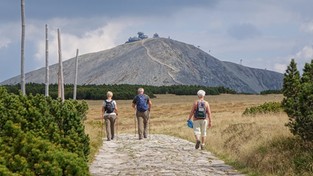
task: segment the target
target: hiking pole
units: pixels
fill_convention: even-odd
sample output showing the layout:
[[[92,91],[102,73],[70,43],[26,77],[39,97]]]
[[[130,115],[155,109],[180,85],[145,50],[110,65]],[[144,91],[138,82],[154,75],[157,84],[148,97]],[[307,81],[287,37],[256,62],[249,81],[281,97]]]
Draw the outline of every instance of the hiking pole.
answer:
[[[151,134],[150,121],[151,120],[150,117],[151,119],[150,112],[149,110],[148,122],[148,126],[149,134],[149,139],[150,141],[151,137],[150,138]]]
[[[104,118],[105,117],[101,116],[101,138],[104,138]]]
[[[118,116],[116,114],[116,140],[118,140]]]
[[[135,113],[134,119],[135,125],[135,138],[136,136],[136,132],[137,128],[136,121],[136,110]]]

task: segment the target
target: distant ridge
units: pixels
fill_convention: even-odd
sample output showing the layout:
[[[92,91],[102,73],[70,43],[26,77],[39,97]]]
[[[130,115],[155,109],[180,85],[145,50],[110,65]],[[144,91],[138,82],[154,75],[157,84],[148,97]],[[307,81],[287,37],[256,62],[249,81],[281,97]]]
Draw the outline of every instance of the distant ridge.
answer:
[[[170,39],[162,38],[153,38],[130,43],[123,44],[111,49],[79,56],[79,73],[78,84],[82,85],[89,84],[130,84],[153,85],[157,86],[166,85],[175,85],[179,84],[190,85],[223,86],[240,92],[251,93],[258,93],[264,90],[273,90],[282,88],[283,74],[267,70],[251,68],[229,62],[224,62],[217,59],[207,53],[192,45]],[[64,75],[66,84],[73,84],[74,76],[74,58],[64,61]],[[44,83],[45,68],[42,68],[26,74],[26,82],[40,83]],[[50,66],[50,83],[57,83],[57,76],[58,64]],[[1,83],[2,85],[19,83],[20,77],[16,76]]]

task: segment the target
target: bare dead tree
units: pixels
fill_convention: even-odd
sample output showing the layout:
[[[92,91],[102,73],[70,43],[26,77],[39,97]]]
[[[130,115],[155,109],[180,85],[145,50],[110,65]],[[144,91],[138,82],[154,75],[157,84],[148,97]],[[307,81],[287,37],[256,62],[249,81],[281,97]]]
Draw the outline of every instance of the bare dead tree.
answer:
[[[76,100],[77,90],[77,84],[78,70],[78,59],[79,49],[77,49],[76,52],[75,67],[75,73],[74,84],[73,99]]]
[[[27,94],[26,93],[25,86],[25,79],[24,66],[24,62],[25,56],[24,58],[25,36],[25,8],[24,10],[25,5],[24,0],[21,0],[21,20],[22,26],[21,43],[21,90],[23,95]]]
[[[45,54],[46,66],[45,64],[46,68],[46,72],[45,85],[45,96],[49,96],[49,69],[48,54],[48,26],[46,23],[45,28],[45,40],[46,38],[45,42],[46,40],[45,47]]]
[[[59,29],[57,30],[58,36],[58,46],[59,62],[59,66],[58,81],[58,85],[59,83],[58,88],[59,88],[58,93],[59,91],[58,97],[62,99],[62,102],[64,102],[64,85],[63,68],[62,58],[61,45],[61,40],[60,31]]]

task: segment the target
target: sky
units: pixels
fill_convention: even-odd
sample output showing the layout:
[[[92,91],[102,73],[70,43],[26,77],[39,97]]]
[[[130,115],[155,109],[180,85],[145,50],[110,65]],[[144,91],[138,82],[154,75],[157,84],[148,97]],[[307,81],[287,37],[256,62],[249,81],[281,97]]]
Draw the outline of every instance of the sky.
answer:
[[[139,31],[143,32],[151,38],[155,32],[161,37],[169,38],[196,46],[218,59],[224,61],[229,61],[250,67],[271,70],[284,73],[292,57],[296,60],[299,70],[302,70],[304,64],[313,60],[313,0],[307,0],[235,0],[127,0],[52,0],[25,0],[26,33],[25,48],[25,73],[45,66],[45,25],[48,24],[49,56],[49,64],[55,64],[58,59],[57,36],[57,28],[61,33],[61,39],[62,59],[66,60],[75,57],[77,48],[80,54],[84,54],[109,49],[122,44],[130,37],[136,36]],[[21,42],[21,0],[1,0],[0,11],[0,82],[20,74]]]

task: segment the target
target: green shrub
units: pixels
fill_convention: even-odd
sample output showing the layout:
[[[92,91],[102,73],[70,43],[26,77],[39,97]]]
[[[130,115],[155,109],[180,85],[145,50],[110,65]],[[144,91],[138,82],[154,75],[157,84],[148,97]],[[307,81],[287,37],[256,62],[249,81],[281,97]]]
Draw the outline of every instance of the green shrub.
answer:
[[[266,91],[261,91],[260,93],[261,95],[274,94],[282,94],[282,90],[264,90]]]
[[[86,102],[79,102],[71,100],[67,100],[63,103],[59,100],[54,100],[51,98],[40,95],[32,96],[34,95],[25,96],[6,93],[6,90],[0,87],[0,175],[88,175],[88,157],[90,148],[89,145],[89,137],[85,134],[82,120],[85,116],[88,109]]]
[[[296,64],[294,60],[292,60],[286,71],[284,79],[283,90],[284,98],[282,104],[286,113],[288,114],[289,118],[289,122],[287,125],[292,133],[297,136],[300,136],[304,140],[309,141],[313,141],[313,59],[310,64],[306,62],[303,73],[301,78],[297,69]]]
[[[282,111],[281,103],[277,102],[267,102],[263,104],[258,106],[248,108],[247,107],[243,113],[243,115],[251,115],[264,114],[273,113],[277,113]]]

